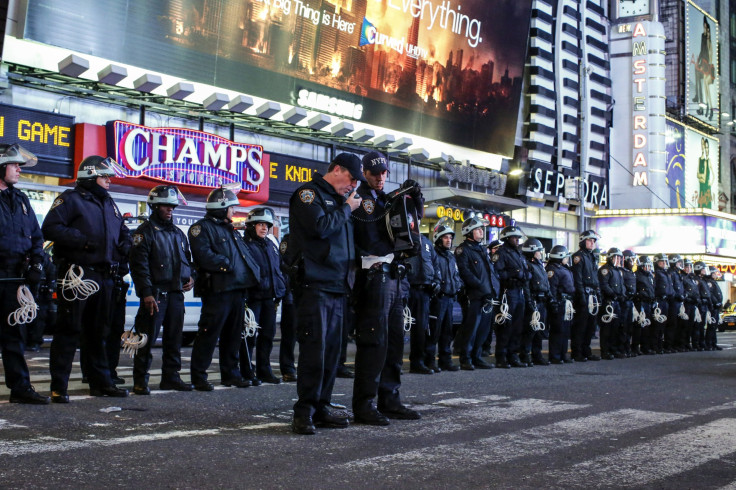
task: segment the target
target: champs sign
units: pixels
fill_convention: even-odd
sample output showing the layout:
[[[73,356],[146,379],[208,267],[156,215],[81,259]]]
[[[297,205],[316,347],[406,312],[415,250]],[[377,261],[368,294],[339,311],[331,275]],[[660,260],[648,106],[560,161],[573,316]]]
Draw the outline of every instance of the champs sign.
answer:
[[[164,182],[187,187],[189,192],[207,193],[214,188],[224,184],[238,184],[245,199],[252,200],[255,194],[268,196],[268,181],[265,169],[268,165],[261,146],[234,142],[216,135],[195,130],[180,128],[153,128],[120,121],[112,121],[107,124],[109,148],[114,148],[114,157],[127,172],[126,184],[132,184],[132,179]]]

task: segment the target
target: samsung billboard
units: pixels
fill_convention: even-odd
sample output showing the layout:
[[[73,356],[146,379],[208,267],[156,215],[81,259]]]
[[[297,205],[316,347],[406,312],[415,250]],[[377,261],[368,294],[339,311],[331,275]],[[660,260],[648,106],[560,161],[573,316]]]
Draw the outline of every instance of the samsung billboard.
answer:
[[[71,9],[65,0],[29,0],[24,36],[28,39],[194,81],[286,103],[303,106],[416,135],[505,156],[512,156],[529,31],[531,0],[133,0],[80,0]]]

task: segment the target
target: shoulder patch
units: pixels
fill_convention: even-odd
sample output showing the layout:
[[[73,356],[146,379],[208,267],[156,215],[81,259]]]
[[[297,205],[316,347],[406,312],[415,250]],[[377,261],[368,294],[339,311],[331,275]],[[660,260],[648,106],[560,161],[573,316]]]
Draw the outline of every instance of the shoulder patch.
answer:
[[[580,262],[581,258],[582,257],[575,255],[577,256],[574,256],[573,260],[574,264],[576,264]]]
[[[463,248],[462,246],[458,246],[455,251],[455,255],[461,255],[463,252]]]
[[[282,241],[279,247],[279,250],[281,254],[285,254],[287,250],[288,242],[284,241]]]
[[[362,205],[363,208],[367,214],[371,214],[374,212],[375,208],[375,201],[371,199],[365,199],[367,200],[363,200]]]
[[[310,189],[304,189],[299,193],[299,197],[302,202],[306,204],[310,204],[314,201],[315,197],[315,193],[314,190]]]
[[[547,274],[548,278],[552,278],[554,276],[554,272],[553,270],[549,270],[548,272],[547,270]]]
[[[201,232],[201,226],[199,225],[195,225],[190,228],[189,232],[191,235],[191,236],[196,238]]]
[[[132,239],[134,247],[135,246],[137,246],[144,241],[144,235],[140,234],[133,234]]]
[[[608,270],[607,268],[601,268],[600,270],[601,274],[605,276],[606,275],[607,275],[609,271]]]
[[[60,198],[55,199],[50,209],[51,210],[60,205],[65,201],[63,199],[59,197]]]
[[[495,253],[497,254],[493,254],[491,259],[493,263],[497,262],[499,259],[499,254]]]

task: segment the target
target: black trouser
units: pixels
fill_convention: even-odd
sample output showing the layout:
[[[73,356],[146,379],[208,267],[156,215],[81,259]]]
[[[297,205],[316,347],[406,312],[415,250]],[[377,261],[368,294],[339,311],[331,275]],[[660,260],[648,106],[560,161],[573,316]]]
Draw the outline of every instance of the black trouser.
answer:
[[[149,337],[147,343],[142,347],[138,349],[135,355],[133,376],[135,386],[147,386],[149,381],[149,372],[152,361],[152,347],[163,326],[162,347],[162,371],[161,380],[175,382],[180,379],[182,334],[184,318],[184,295],[181,291],[153,293],[158,303],[158,311],[151,315],[142,301],[135,318],[135,329],[138,334],[145,334]]]
[[[534,311],[527,308],[524,315],[522,341],[522,350],[521,354],[524,359],[529,359],[531,353],[531,360],[539,360],[543,359],[542,349],[543,339],[548,338],[549,334],[547,322],[548,317],[546,304],[541,300],[536,302],[536,308],[540,315],[539,321],[544,324],[544,330],[534,330],[531,326],[531,322]]]
[[[519,288],[507,289],[506,293],[508,306],[508,312],[511,316],[511,319],[506,321],[505,328],[508,329],[508,338],[506,358],[508,362],[522,354],[522,335],[524,324],[525,309],[526,303],[523,289]],[[499,342],[497,335],[497,343]]]
[[[663,352],[664,348],[664,339],[666,326],[666,322],[657,321],[654,314],[656,309],[660,308],[660,314],[666,316],[668,313],[669,306],[667,301],[657,300],[652,306],[651,328],[650,332],[651,336],[650,343],[650,348],[656,352]]]
[[[565,300],[561,300],[554,308],[550,307],[549,312],[547,316],[548,320],[547,326],[549,330],[549,352],[548,356],[550,360],[562,360],[567,359],[568,346],[570,335],[570,329],[571,321],[564,320],[565,306]]]
[[[279,350],[279,363],[281,374],[295,374],[296,370],[294,353],[296,341],[296,308],[293,300],[282,302],[281,319],[280,323],[281,339]]]
[[[634,328],[633,307],[634,304],[632,300],[627,300],[621,304],[621,315],[620,330],[617,348],[617,352],[629,355],[631,352],[632,329]]]
[[[615,341],[616,336],[619,330],[619,324],[621,320],[621,310],[617,301],[605,301],[598,311],[600,348],[602,356],[612,355],[614,353]],[[604,319],[610,319],[607,323]]]
[[[346,300],[344,295],[321,291],[310,288],[303,288],[295,298],[297,311],[297,334],[299,345],[299,359],[297,367],[297,391],[298,399],[293,408],[295,418],[305,418],[313,415],[316,411],[324,409],[330,403],[335,380],[340,350],[340,346]]]
[[[692,338],[693,348],[700,349],[705,348],[705,322],[706,318],[705,314],[707,310],[707,305],[699,305],[697,306],[701,319],[700,323],[693,321],[692,332]]]
[[[25,390],[31,386],[29,371],[24,356],[26,332],[25,324],[8,325],[8,316],[20,307],[17,298],[17,291],[22,282],[0,282],[0,323],[0,347],[5,374],[5,383],[10,390],[20,392]],[[18,277],[13,268],[7,271],[0,269],[0,277],[5,278]]]
[[[679,328],[679,312],[682,302],[674,300],[670,300],[668,303],[667,316],[667,322],[665,330],[664,348],[670,350],[676,349],[678,346],[678,338],[677,336]]]
[[[455,344],[459,353],[460,363],[468,363],[481,358],[483,343],[487,337],[490,327],[492,309],[490,306],[484,310],[485,300],[481,298],[470,299],[468,304],[463,322],[455,337]]]
[[[248,364],[253,357],[253,352],[255,348],[256,377],[267,379],[273,376],[270,361],[276,327],[276,306],[274,298],[249,298],[248,304],[259,327],[255,336],[248,337],[240,343],[240,351],[241,375],[246,378],[250,378],[251,367],[243,364]]]
[[[356,309],[356,342],[355,375],[352,404],[354,413],[365,413],[373,408],[373,400],[377,397],[377,407],[392,410],[401,406],[400,393],[404,338],[403,317],[404,299],[401,280],[393,278],[383,272],[369,273],[363,282],[363,289],[358,295],[360,302]]]
[[[644,326],[639,322],[632,322],[632,335],[631,346],[632,352],[639,354],[650,350],[649,341],[651,326]],[[647,301],[638,301],[636,304],[637,310],[640,314],[643,311],[647,320],[652,321],[651,314],[651,303]]]
[[[354,331],[355,312],[351,304],[350,296],[347,297],[343,325],[341,343],[341,348],[338,366],[340,368],[346,368],[345,364],[347,360],[347,348],[350,336]]]
[[[435,355],[439,356],[438,357],[440,368],[452,364],[452,354],[451,350],[452,334],[453,312],[454,300],[452,296],[442,295],[432,299],[430,306],[430,333],[427,343],[425,362],[428,365],[435,365]]]
[[[596,316],[591,314],[588,307],[589,295],[590,294],[586,293],[582,302],[576,301],[574,307],[576,312],[573,319],[571,337],[571,351],[573,358],[578,357],[587,357],[592,355],[591,344],[596,328]]]
[[[415,321],[411,328],[410,341],[410,354],[409,358],[411,367],[417,367],[425,364],[427,340],[429,327],[429,314],[430,294],[425,290],[424,286],[411,286],[409,297],[409,307],[411,314]]]
[[[26,325],[27,339],[27,345],[32,346],[36,345],[39,346],[44,343],[43,333],[48,328],[52,328],[55,323],[55,310],[51,306],[53,300],[51,293],[34,294],[38,305],[37,315],[34,321]]]
[[[122,284],[116,283],[114,287],[111,302],[110,330],[106,342],[106,350],[111,376],[117,375],[117,368],[119,364],[119,360],[121,348],[121,337],[125,329],[126,295],[130,285],[122,281]],[[156,337],[149,336],[148,343],[155,343]]]
[[[76,350],[81,340],[80,362],[84,364],[84,372],[88,379],[90,388],[97,389],[113,386],[106,349],[106,343],[109,333],[110,310],[113,287],[113,281],[110,276],[88,268],[84,268],[84,280],[93,280],[98,284],[99,290],[85,299],[68,301],[64,295],[71,298],[72,292],[62,290],[61,281],[58,281],[57,292],[58,304],[58,319],[50,351],[51,391],[66,392]],[[67,271],[59,269],[62,277]]]
[[[697,348],[697,340],[694,336],[695,330],[695,325],[694,318],[697,307],[695,304],[686,302],[685,305],[686,315],[688,316],[688,320],[680,319],[681,331],[681,339],[682,347],[686,349],[693,348]]]
[[[715,321],[706,325],[705,340],[705,347],[710,348],[715,348],[717,345],[717,327],[719,319],[719,313],[718,308],[712,307],[709,310],[711,314],[711,318]]]
[[[238,353],[243,327],[246,290],[234,290],[215,293],[209,293],[202,295],[202,306],[197,335],[192,348],[191,371],[191,380],[193,384],[204,383],[207,379],[207,370],[210,366],[214,352],[219,340],[219,356],[221,377],[222,381],[240,378],[241,374],[238,367]]]

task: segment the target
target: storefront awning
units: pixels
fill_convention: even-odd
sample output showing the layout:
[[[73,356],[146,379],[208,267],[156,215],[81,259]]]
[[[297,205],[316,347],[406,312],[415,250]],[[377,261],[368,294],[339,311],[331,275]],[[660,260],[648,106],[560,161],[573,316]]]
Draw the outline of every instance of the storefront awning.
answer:
[[[426,203],[437,201],[458,205],[469,208],[493,207],[496,211],[509,211],[526,207],[525,203],[518,199],[486,193],[451,187],[433,187],[431,188],[423,188],[422,191]]]

